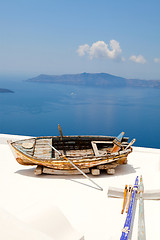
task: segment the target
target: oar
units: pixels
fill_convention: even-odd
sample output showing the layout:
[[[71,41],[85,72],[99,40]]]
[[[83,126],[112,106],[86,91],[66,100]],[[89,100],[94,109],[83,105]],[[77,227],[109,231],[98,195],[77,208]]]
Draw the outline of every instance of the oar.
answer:
[[[90,178],[79,168],[70,160],[64,155],[59,152],[56,148],[52,146],[48,143],[49,146],[53,149],[61,156],[66,160],[73,166],[85,177],[95,185],[97,186],[99,190],[103,191],[103,188],[102,188]]]
[[[58,128],[62,139],[63,139],[63,135],[62,130],[60,126],[60,124],[58,124]]]
[[[125,149],[126,150],[131,146],[133,145],[136,140],[137,139],[133,139],[127,146]]]
[[[123,214],[125,208],[125,204],[127,192],[128,190],[127,189],[128,185],[125,185],[124,196],[123,202],[123,206],[122,209],[121,214]]]
[[[58,124],[58,129],[60,133],[61,138],[63,145],[63,150],[65,156],[66,154],[66,149],[65,151],[64,141],[63,134],[60,124]]]
[[[131,198],[132,194],[132,185],[129,185],[128,195],[127,196],[126,208],[126,212],[127,214],[128,210]]]
[[[124,133],[125,132],[121,132],[113,141],[114,145],[111,151],[111,153],[116,152],[118,152],[121,148],[121,143]]]

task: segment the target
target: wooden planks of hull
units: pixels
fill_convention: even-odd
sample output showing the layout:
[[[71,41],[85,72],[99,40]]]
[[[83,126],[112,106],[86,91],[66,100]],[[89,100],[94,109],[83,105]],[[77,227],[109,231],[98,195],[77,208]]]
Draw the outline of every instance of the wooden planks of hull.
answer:
[[[43,167],[43,173],[48,174],[63,175],[73,175],[82,174],[77,170],[58,170],[51,168]],[[89,167],[88,169],[83,169],[83,172],[86,173],[90,173]]]
[[[123,138],[121,145],[121,150],[118,152],[111,153],[114,137],[102,136],[63,136],[63,138],[57,136],[53,137],[41,137],[33,138],[25,140],[18,141],[11,143],[17,155],[16,159],[20,164],[27,165],[39,165],[44,167],[39,167],[35,170],[35,174],[39,175],[43,169],[48,168],[43,171],[48,171],[53,172],[50,174],[57,174],[58,171],[67,171],[67,174],[77,174],[76,170],[72,164],[66,161],[65,157],[71,161],[79,168],[85,171],[85,169],[92,169],[92,175],[99,175],[101,170],[105,170],[109,174],[114,174],[115,170],[114,169],[120,164],[125,164],[126,160],[129,153],[132,152],[132,148],[125,150],[127,144],[128,138]]]
[[[34,152],[34,157],[39,158],[49,159],[52,158],[52,151],[48,144],[48,143],[51,144],[52,144],[52,139],[36,139],[35,147]]]

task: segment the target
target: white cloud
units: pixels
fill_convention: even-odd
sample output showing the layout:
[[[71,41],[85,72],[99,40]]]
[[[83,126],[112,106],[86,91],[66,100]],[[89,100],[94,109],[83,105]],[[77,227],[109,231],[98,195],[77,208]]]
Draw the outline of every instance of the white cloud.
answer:
[[[118,59],[124,61],[124,58],[121,57],[122,50],[121,50],[119,42],[115,40],[110,40],[109,46],[103,41],[98,41],[94,43],[90,46],[88,44],[80,45],[77,51],[79,55],[80,56],[84,56],[86,53],[91,59],[96,58],[101,58]]]
[[[90,48],[88,44],[83,44],[85,45],[81,45],[79,46],[77,51],[79,56],[84,56],[87,52],[88,54],[89,48]]]
[[[143,64],[146,63],[146,59],[141,55],[135,56],[136,55],[132,55],[130,58],[130,60],[134,62]]]
[[[156,63],[160,63],[160,59],[158,58],[154,58],[154,62]]]

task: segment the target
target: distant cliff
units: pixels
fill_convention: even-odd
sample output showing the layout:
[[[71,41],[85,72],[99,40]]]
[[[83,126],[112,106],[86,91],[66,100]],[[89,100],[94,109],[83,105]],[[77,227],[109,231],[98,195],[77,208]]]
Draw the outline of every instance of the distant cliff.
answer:
[[[79,74],[74,74],[54,75],[48,75],[42,74],[36,77],[27,80],[27,81],[34,82],[38,82],[64,84],[83,85],[90,86],[109,87],[145,87],[160,88],[160,80],[146,80],[132,79],[128,79],[120,77],[105,73],[83,73]]]
[[[8,89],[0,88],[0,93],[14,93],[14,92]]]

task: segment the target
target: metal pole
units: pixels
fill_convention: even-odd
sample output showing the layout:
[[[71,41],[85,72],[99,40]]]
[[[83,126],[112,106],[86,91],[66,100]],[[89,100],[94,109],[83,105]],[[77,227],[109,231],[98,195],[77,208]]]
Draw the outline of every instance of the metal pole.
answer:
[[[140,176],[140,180],[139,189],[138,188],[139,192],[139,211],[138,226],[138,240],[144,240],[146,239],[145,228],[144,210],[144,202],[143,197],[144,187],[143,183],[142,176]]]
[[[85,177],[95,185],[97,186],[99,190],[103,191],[103,188],[101,187],[90,178],[79,168],[70,160],[64,155],[63,155],[56,149],[48,143],[49,146],[53,149],[61,156],[66,160],[73,166]]]

